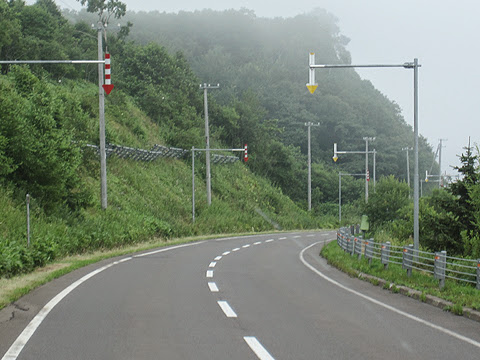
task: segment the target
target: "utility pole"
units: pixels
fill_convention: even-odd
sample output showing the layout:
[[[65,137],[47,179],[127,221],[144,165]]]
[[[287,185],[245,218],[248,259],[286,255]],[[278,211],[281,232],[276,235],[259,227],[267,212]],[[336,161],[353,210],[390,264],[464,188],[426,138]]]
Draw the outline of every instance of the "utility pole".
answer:
[[[363,139],[366,143],[366,147],[365,154],[366,158],[365,163],[365,202],[368,203],[368,187],[369,179],[368,160],[368,152],[369,154],[368,147],[368,142],[370,141],[374,141],[375,139],[375,137],[363,137]]]
[[[104,80],[103,63],[99,63],[98,66],[99,98],[99,128],[100,150],[101,181],[101,205],[104,211],[107,207],[107,180],[106,157],[105,123],[105,110],[103,82]],[[99,61],[103,60],[103,47],[102,38],[104,27],[100,20],[97,24],[98,48],[98,59]]]
[[[200,85],[200,89],[204,89],[204,102],[205,122],[205,126],[206,148],[206,176],[207,198],[207,203],[209,207],[211,204],[211,181],[210,160],[210,141],[209,137],[208,102],[208,95],[207,93],[208,89],[215,89],[219,88],[219,84],[213,86],[205,83]]]
[[[443,185],[442,176],[442,153],[443,141],[447,141],[449,139],[439,139],[439,187],[440,189]]]
[[[312,200],[311,191],[311,126],[320,126],[320,123],[315,124],[311,122],[309,122],[304,125],[308,127],[308,211],[311,211],[311,204]]]

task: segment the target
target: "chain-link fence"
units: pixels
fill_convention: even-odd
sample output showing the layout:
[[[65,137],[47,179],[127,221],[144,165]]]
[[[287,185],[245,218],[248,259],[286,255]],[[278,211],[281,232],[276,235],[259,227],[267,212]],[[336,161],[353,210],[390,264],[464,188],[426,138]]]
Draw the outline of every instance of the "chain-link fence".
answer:
[[[148,162],[153,161],[159,158],[172,158],[181,159],[186,157],[190,152],[190,150],[172,147],[168,147],[156,144],[149,150],[128,147],[120,145],[110,144],[106,144],[106,156],[109,157],[113,155],[125,159],[131,159],[137,161],[143,161]],[[218,154],[212,154],[211,159],[212,163],[218,164],[233,163],[240,160],[238,157]],[[99,146],[88,144],[86,146],[99,154]]]

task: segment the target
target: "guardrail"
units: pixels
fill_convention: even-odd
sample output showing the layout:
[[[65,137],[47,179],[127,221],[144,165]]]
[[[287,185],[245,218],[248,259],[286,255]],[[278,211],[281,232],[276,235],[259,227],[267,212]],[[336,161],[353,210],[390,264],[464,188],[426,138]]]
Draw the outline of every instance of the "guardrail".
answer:
[[[432,253],[414,249],[412,244],[405,246],[397,246],[393,245],[389,242],[383,243],[378,243],[371,239],[365,239],[360,235],[353,234],[352,228],[341,228],[337,233],[337,244],[346,252],[361,259],[362,255],[368,260],[369,264],[375,259],[380,260],[386,270],[390,264],[396,264],[401,265],[403,269],[407,271],[407,275],[411,276],[413,270],[431,274],[435,279],[439,280],[440,289],[444,287],[446,278],[475,285],[476,289],[480,289],[480,259],[476,260],[447,256],[446,250]]]

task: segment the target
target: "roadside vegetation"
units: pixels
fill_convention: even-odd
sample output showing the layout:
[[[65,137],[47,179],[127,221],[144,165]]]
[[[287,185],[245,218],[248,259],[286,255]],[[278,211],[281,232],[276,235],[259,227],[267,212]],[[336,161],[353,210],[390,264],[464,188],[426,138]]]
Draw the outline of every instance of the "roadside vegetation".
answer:
[[[386,281],[384,288],[393,292],[399,292],[397,286],[404,286],[422,292],[418,300],[426,302],[426,295],[431,295],[446,300],[454,304],[449,308],[444,309],[455,313],[462,316],[463,306],[475,310],[480,310],[480,291],[469,285],[452,280],[446,279],[444,288],[440,289],[438,285],[438,281],[431,276],[414,270],[409,278],[405,270],[403,270],[401,265],[393,264],[389,264],[388,269],[384,269],[384,265],[379,260],[373,259],[371,265],[368,264],[368,260],[363,258],[359,261],[356,256],[352,256],[341,249],[336,242],[331,242],[322,249],[321,255],[326,258],[329,264],[339,269],[353,277],[357,277],[361,274],[368,274]],[[375,279],[366,279],[375,285],[379,285]]]

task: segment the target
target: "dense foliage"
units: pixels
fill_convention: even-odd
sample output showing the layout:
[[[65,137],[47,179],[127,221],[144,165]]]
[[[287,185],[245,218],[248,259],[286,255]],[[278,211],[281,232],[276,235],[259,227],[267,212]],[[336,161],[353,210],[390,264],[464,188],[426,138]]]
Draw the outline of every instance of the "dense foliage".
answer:
[[[333,226],[335,219],[314,218],[298,207],[267,180],[253,175],[243,164],[212,166],[213,202],[211,208],[206,205],[204,183],[197,181],[196,223],[192,225],[191,200],[191,170],[189,161],[162,160],[149,164],[108,158],[109,207],[106,211],[101,210],[98,199],[99,167],[97,155],[85,147],[85,143],[98,144],[98,89],[95,65],[20,66],[2,66],[0,85],[0,276],[9,276],[28,271],[63,256],[97,249],[110,248],[150,239],[202,234],[272,230],[272,224],[287,229]],[[107,142],[148,149],[155,144],[186,147],[203,145],[203,98],[198,89],[198,81],[181,53],[171,55],[160,45],[141,46],[125,42],[126,28],[117,35],[108,34],[106,45],[111,53],[117,55],[118,87],[106,98]],[[96,55],[96,33],[85,23],[69,24],[60,14],[52,0],[41,0],[31,7],[18,0],[9,1],[1,0],[0,5],[0,51],[2,59],[94,59]],[[247,121],[260,108],[239,100],[230,106],[219,105],[212,101],[212,114],[223,114],[226,118]],[[25,196],[28,192],[31,197],[30,205],[32,238],[31,247],[26,247]],[[224,135],[219,128],[213,131],[214,145],[236,135]],[[196,178],[204,179],[205,168],[201,165],[196,167]]]

